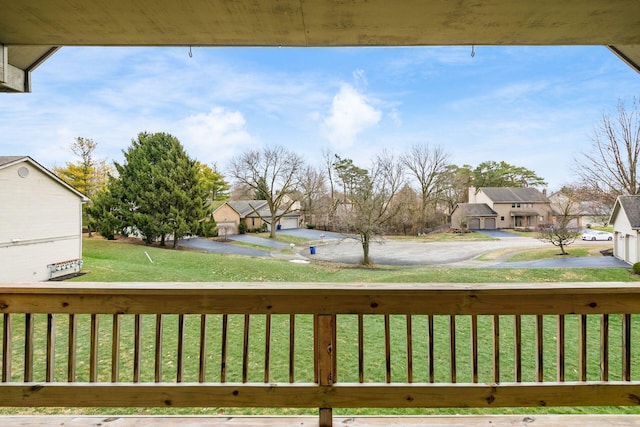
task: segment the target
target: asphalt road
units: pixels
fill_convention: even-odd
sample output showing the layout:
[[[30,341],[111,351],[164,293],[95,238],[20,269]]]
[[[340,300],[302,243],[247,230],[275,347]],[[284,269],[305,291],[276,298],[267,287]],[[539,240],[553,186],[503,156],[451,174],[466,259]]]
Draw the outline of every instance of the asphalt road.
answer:
[[[370,254],[374,264],[397,266],[425,265],[449,267],[504,268],[577,268],[584,267],[607,268],[625,268],[630,267],[625,263],[611,256],[577,258],[561,257],[545,260],[518,262],[505,262],[500,260],[488,261],[480,261],[473,259],[485,253],[503,250],[533,249],[552,246],[536,239],[502,231],[491,233],[497,240],[456,242],[429,242],[416,239],[411,241],[382,239],[372,243],[370,247]],[[310,246],[296,245],[297,255],[308,259],[350,264],[358,264],[362,256],[362,248],[360,242],[337,233],[324,232],[319,230],[295,229],[277,231],[280,233],[302,237],[313,241],[315,254],[311,254]],[[191,248],[221,253],[260,257],[269,257],[273,255],[268,251],[241,247],[227,243],[217,242],[205,239],[193,238],[179,241],[180,245]],[[279,249],[287,244],[247,234],[229,237],[235,240]],[[586,245],[593,246],[593,242],[576,241],[573,245]],[[612,246],[610,242],[599,242],[604,249]]]

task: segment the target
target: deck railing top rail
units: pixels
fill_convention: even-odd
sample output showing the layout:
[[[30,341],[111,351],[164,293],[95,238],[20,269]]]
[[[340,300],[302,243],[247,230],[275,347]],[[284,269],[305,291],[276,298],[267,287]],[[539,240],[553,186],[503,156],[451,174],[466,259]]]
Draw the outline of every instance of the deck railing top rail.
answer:
[[[325,283],[217,283],[0,283],[0,313],[153,314],[162,313],[185,314],[227,313],[258,314],[445,314],[449,315],[478,314],[506,315],[511,314],[621,314],[634,312],[640,305],[640,284],[608,282],[581,283],[453,284],[381,284],[363,283],[359,284]]]

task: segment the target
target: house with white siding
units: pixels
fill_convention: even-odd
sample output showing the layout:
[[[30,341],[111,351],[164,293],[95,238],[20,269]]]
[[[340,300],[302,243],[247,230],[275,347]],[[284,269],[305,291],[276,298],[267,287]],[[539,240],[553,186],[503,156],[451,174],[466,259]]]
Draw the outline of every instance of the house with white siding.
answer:
[[[0,156],[0,260],[0,281],[31,282],[44,281],[79,272],[82,265],[82,204],[88,201],[86,197],[28,156]]]
[[[609,222],[613,225],[614,242],[613,249],[613,256],[630,264],[633,264],[640,261],[640,196],[635,196],[619,196],[614,205]]]

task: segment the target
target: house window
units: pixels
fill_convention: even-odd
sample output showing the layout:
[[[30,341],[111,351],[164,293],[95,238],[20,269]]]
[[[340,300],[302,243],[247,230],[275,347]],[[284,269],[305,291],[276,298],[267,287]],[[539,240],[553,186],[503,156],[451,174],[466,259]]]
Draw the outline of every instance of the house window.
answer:
[[[514,203],[512,203],[512,208],[515,208],[516,206],[516,204]]]
[[[252,226],[256,227],[255,226],[255,218],[252,218]]]
[[[505,217],[503,216],[501,216],[501,221],[505,221]]]

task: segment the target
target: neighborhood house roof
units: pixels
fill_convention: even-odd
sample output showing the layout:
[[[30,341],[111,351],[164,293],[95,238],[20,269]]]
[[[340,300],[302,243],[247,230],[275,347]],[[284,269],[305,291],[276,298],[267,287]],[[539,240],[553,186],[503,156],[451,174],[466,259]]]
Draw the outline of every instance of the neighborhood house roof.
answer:
[[[235,210],[237,211],[241,218],[251,217],[255,217],[259,216],[264,218],[272,216],[266,200],[237,200],[235,201],[228,201],[227,204]],[[284,216],[297,216],[300,214],[296,211],[291,211]],[[283,211],[279,210],[276,214],[280,214]]]
[[[529,202],[538,202],[547,203],[549,202],[546,196],[538,190],[534,188],[500,187],[482,187],[477,190],[483,192],[495,203]]]
[[[81,198],[83,202],[88,202],[89,199],[83,194],[70,185],[53,173],[30,157],[28,156],[0,156],[0,170],[16,164],[24,162],[29,163],[33,166],[38,169],[43,173],[61,185]]]
[[[484,217],[497,216],[498,214],[485,203],[460,203],[457,205],[459,209],[460,208],[463,213],[469,216],[480,216]]]
[[[640,196],[619,196],[618,198],[611,217],[611,223],[614,220],[620,209],[619,206],[621,206],[625,213],[630,224],[633,229],[640,229]]]

